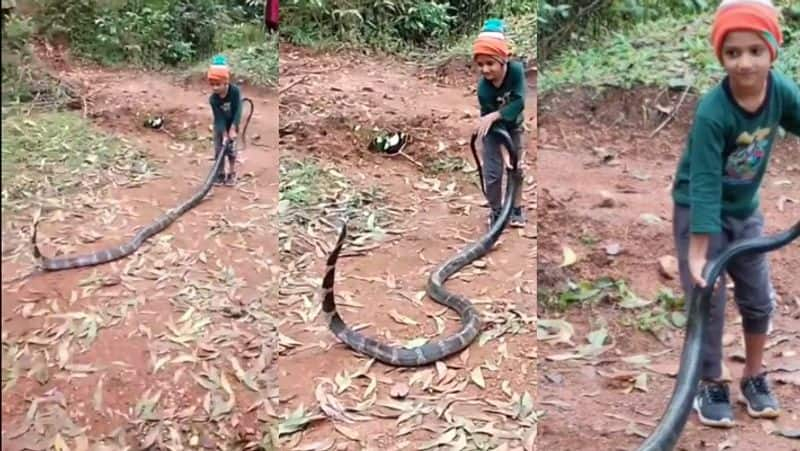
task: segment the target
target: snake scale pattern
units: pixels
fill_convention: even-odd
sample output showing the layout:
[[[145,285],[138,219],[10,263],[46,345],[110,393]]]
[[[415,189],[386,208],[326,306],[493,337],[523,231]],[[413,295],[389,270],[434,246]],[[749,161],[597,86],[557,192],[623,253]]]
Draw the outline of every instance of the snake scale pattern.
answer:
[[[336,310],[334,290],[335,267],[346,237],[346,222],[341,227],[336,244],[328,256],[326,272],[321,287],[322,311],[327,320],[329,328],[338,339],[356,351],[389,365],[405,367],[427,365],[459,352],[468,346],[479,334],[481,327],[481,319],[476,309],[467,297],[448,291],[443,285],[446,280],[467,265],[488,253],[503,231],[508,222],[516,193],[521,187],[521,173],[517,170],[518,162],[518,151],[514,146],[510,136],[505,130],[497,128],[492,131],[502,137],[511,157],[512,169],[507,170],[508,180],[504,202],[499,218],[492,226],[489,231],[478,240],[470,244],[437,267],[431,274],[428,281],[426,292],[436,302],[450,308],[459,314],[462,325],[460,329],[452,335],[430,341],[418,347],[408,348],[383,343],[362,334],[347,326]],[[473,135],[471,145],[474,153],[476,136]]]
[[[82,255],[53,258],[44,257],[37,244],[37,233],[39,218],[34,221],[31,240],[33,248],[33,253],[41,268],[47,271],[54,271],[98,265],[116,260],[129,255],[136,251],[146,240],[164,230],[179,217],[192,208],[199,204],[212,188],[217,170],[223,162],[227,152],[220,152],[202,186],[188,199],[176,207],[164,213],[151,223],[137,232],[133,238],[123,244]],[[246,147],[246,131],[254,111],[254,105],[251,99],[243,98],[242,103],[248,102],[251,107],[241,134],[243,143]]]

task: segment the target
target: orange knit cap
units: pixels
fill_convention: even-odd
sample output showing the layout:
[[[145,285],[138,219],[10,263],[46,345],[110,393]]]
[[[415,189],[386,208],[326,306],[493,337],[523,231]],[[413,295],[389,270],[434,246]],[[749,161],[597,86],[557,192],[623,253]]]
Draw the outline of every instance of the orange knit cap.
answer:
[[[209,82],[224,82],[228,81],[230,77],[230,73],[228,69],[224,67],[210,67],[208,71],[208,78]]]
[[[510,53],[508,45],[505,40],[492,37],[480,36],[473,42],[473,56],[482,55],[480,54],[491,56],[499,59],[505,62],[508,58]]]
[[[722,2],[717,12],[712,27],[711,42],[718,58],[722,62],[722,49],[725,38],[730,31],[750,31],[759,32],[769,49],[772,61],[778,57],[778,49],[783,42],[783,38],[779,23],[777,10],[769,4],[772,2],[748,0],[727,0]]]
[[[480,55],[487,55],[495,58],[504,63],[508,60],[511,52],[505,36],[505,26],[502,20],[494,18],[490,18],[485,21],[481,30],[473,44],[473,59]]]
[[[223,83],[229,81],[230,77],[230,70],[225,59],[222,55],[216,55],[213,59],[208,71],[207,75],[209,82],[221,82]]]

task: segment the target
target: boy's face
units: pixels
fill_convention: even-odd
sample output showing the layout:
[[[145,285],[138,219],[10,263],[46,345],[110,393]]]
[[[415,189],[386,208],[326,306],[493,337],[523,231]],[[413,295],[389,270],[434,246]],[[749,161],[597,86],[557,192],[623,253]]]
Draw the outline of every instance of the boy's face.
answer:
[[[769,49],[764,41],[756,32],[748,31],[732,31],[726,35],[722,50],[722,64],[734,84],[741,87],[754,88],[759,87],[765,82],[771,66],[771,57]]]
[[[503,76],[504,65],[499,62],[496,58],[486,55],[477,55],[476,62],[480,69],[482,76],[491,82],[500,80]]]
[[[209,83],[211,87],[213,91],[213,92],[220,96],[225,94],[227,87],[227,82],[213,81]]]

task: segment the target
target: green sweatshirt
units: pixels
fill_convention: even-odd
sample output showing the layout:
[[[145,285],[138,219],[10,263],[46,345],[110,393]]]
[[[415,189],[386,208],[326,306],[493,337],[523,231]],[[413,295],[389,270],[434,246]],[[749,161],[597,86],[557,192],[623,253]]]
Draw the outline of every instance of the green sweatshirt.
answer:
[[[234,124],[238,130],[241,117],[242,104],[240,88],[233,84],[229,84],[227,95],[223,98],[213,92],[209,99],[213,114],[214,126],[214,132],[220,132],[228,131]]]
[[[477,93],[481,116],[500,110],[501,115],[501,123],[510,129],[521,127],[524,119],[523,114],[526,91],[526,79],[523,64],[518,61],[509,61],[505,77],[501,85],[498,89],[488,80],[481,78],[478,84]]]
[[[747,112],[738,105],[732,95],[727,77],[701,99],[697,107],[693,124],[687,143],[676,172],[672,194],[674,203],[691,208],[691,233],[710,234],[721,232],[722,217],[747,218],[759,207],[759,189],[768,164],[778,126],[800,137],[800,90],[796,82],[773,70],[769,74],[766,98],[759,110],[753,113]]]

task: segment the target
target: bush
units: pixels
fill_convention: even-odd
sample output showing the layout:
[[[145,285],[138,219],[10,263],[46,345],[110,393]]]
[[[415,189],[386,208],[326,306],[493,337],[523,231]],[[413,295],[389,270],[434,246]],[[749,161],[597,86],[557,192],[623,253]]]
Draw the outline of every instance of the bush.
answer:
[[[567,2],[555,2],[542,0],[538,17],[540,34],[539,41],[539,55],[542,60],[551,60],[558,54],[569,49],[583,48],[594,44],[597,40],[614,32],[624,32],[639,24],[666,18],[680,18],[688,20],[702,13],[707,13],[714,10],[720,2],[705,0],[575,0]],[[782,7],[785,19],[784,24],[791,34],[793,30],[797,30],[800,23],[800,5],[789,6],[796,0],[777,0],[775,5]]]
[[[485,18],[493,15],[504,17],[535,13],[537,9],[537,0],[514,1],[502,0],[491,2],[480,0],[396,0],[391,2],[378,0],[289,0],[281,4],[281,32],[296,44],[309,45],[327,41],[347,42],[354,44],[364,44],[389,50],[397,50],[411,46],[426,48],[440,47],[468,34],[474,34]]]
[[[225,22],[223,6],[212,0],[130,0],[119,6],[95,0],[76,0],[68,2],[57,0],[41,0],[40,15],[36,16],[41,31],[50,38],[61,36],[67,38],[73,50],[79,54],[107,64],[132,63],[153,67],[182,64],[209,56],[215,49],[216,24]]]
[[[29,62],[31,58],[29,43],[34,30],[32,21],[12,14],[5,20],[2,35],[2,101],[3,105],[15,102],[25,102],[33,99],[35,89],[31,81],[34,74],[29,67]]]

